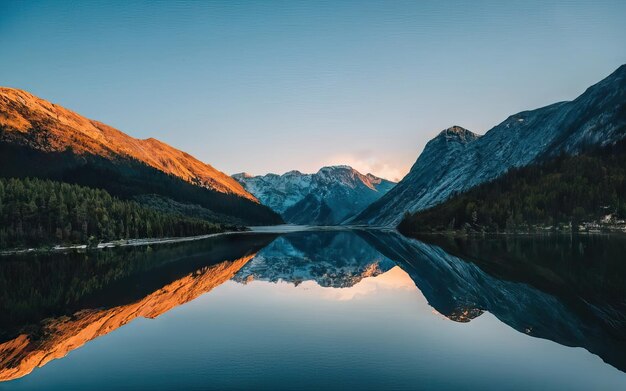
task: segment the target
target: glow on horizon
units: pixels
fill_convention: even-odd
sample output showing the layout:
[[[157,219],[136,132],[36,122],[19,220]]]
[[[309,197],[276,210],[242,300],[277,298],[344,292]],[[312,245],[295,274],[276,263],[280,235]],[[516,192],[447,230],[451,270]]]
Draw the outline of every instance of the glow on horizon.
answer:
[[[309,170],[297,170],[306,174],[312,174],[318,172],[322,167],[331,166],[348,165],[364,175],[368,174],[372,174],[382,178],[397,182],[401,180],[408,172],[410,168],[410,165],[402,166],[391,166],[389,163],[380,161],[372,151],[358,151],[352,154],[339,154],[331,156],[320,164],[319,169],[314,166]],[[245,171],[246,174],[253,175],[264,175],[269,173],[281,175],[291,170],[276,172],[255,172]]]
[[[324,165],[349,164],[359,171],[398,181],[408,170],[430,138],[453,124],[482,134],[511,114],[564,100],[570,100],[626,62],[625,28],[626,2],[617,0],[500,2],[483,0],[474,2],[456,1],[389,1],[252,2],[248,1],[178,2],[69,2],[37,1],[0,3],[0,85],[20,88],[139,138],[154,137],[189,153],[227,173],[248,172],[256,175],[289,171],[314,172]]]
[[[408,172],[410,168],[410,164],[406,164],[398,163],[394,165],[390,162],[384,161],[371,150],[367,151],[356,151],[352,153],[339,154],[329,157],[322,166],[342,165],[342,164],[350,166],[363,174],[372,174],[382,178],[397,182],[401,180]]]
[[[262,280],[252,280],[245,283],[259,289],[260,285],[265,289],[270,288],[275,294],[288,295],[292,297],[295,295],[308,296],[330,301],[347,301],[366,298],[369,295],[378,294],[384,291],[407,291],[416,293],[421,301],[425,302],[425,299],[409,275],[398,266],[393,266],[392,268],[380,274],[363,278],[352,286],[342,287],[326,287],[319,285],[315,280],[307,280],[303,281],[296,286],[294,283],[281,280],[277,282],[270,282]],[[227,284],[240,284],[230,280]]]

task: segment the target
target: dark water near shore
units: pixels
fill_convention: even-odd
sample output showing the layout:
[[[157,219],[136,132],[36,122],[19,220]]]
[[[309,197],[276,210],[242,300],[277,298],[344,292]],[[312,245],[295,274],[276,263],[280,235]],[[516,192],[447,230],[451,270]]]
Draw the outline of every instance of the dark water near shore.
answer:
[[[234,234],[193,242],[60,254],[25,254],[0,257],[0,390],[143,389],[574,389],[626,390],[626,239],[619,236],[592,236],[500,237],[473,239],[428,238],[408,239],[393,232],[350,230]]]

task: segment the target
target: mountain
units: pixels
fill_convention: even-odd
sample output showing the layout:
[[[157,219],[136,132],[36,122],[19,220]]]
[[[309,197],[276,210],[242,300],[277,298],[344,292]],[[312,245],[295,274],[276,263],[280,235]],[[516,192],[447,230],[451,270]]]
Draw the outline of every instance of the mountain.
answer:
[[[351,223],[387,226],[397,225],[405,213],[419,211],[440,203],[451,196],[498,177],[514,167],[522,167],[532,163],[551,159],[561,154],[576,154],[591,146],[604,146],[613,144],[626,136],[626,65],[622,65],[612,74],[587,90],[573,101],[556,103],[536,110],[521,112],[511,116],[481,137],[459,127],[453,127],[442,132],[428,143],[408,174],[390,191],[352,219]]]
[[[539,232],[548,230],[575,231],[601,230],[608,231],[626,231],[626,204],[623,198],[626,193],[626,138],[613,145],[593,148],[575,155],[564,155],[547,161],[513,169],[492,181],[486,182],[429,208],[404,217],[398,227],[399,232],[412,236],[419,232],[460,230],[474,232]]]
[[[262,204],[266,205],[282,215],[283,219],[289,223],[300,224],[326,225],[339,224],[347,218],[357,213],[389,191],[396,183],[375,176],[371,174],[364,175],[348,166],[332,166],[321,168],[316,174],[304,174],[298,171],[291,171],[282,175],[270,174],[262,176],[251,176],[244,173],[232,175],[248,191],[258,198]]]
[[[149,194],[158,194],[180,202],[200,205],[218,214],[236,217],[248,223],[278,223],[281,219],[259,203],[257,199],[232,178],[188,154],[153,138],[144,140],[136,139],[103,123],[86,118],[76,113],[21,90],[1,87],[0,92],[0,176],[32,176],[55,179],[105,189],[115,195],[127,197]]]

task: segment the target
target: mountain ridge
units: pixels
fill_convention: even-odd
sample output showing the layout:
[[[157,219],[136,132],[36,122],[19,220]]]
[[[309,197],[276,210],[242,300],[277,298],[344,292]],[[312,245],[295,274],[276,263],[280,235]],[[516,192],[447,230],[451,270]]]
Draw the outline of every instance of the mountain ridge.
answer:
[[[23,144],[30,141],[29,146],[48,152],[61,152],[69,147],[77,154],[91,153],[96,155],[113,157],[119,155],[136,159],[152,167],[192,183],[223,193],[232,194],[258,202],[254,196],[245,191],[241,185],[226,174],[184,152],[154,138],[140,139],[132,137],[102,122],[86,118],[73,111],[38,97],[23,90],[0,86],[0,124],[4,129],[2,137],[3,141],[8,139]],[[42,131],[41,126],[47,127],[44,139],[25,140],[22,136],[37,130]]]
[[[262,204],[231,177],[190,155],[154,138],[142,140],[134,138],[101,122],[92,120],[22,90],[0,87],[0,176],[21,178],[28,177],[46,179],[102,189],[119,198],[139,200],[151,195],[162,196],[189,206],[165,211],[176,213],[188,210],[197,210],[196,205],[207,210],[204,216],[212,216],[208,221],[240,225],[262,225],[282,223],[282,218]],[[166,206],[172,203],[165,202],[159,204]]]
[[[443,131],[428,143],[408,173],[397,186],[352,219],[349,223],[383,226],[396,226],[406,212],[413,213],[433,206],[456,194],[470,189],[477,185],[499,177],[511,168],[520,167],[545,159],[549,159],[561,154],[575,154],[590,145],[602,146],[615,143],[626,136],[626,65],[622,65],[609,76],[592,86],[572,101],[559,102],[534,110],[526,110],[510,116],[481,136],[459,143],[451,143],[441,141],[450,133]]]
[[[255,195],[261,202],[280,214],[289,223],[327,225],[338,224],[359,211],[384,194],[396,184],[392,182],[369,173],[365,175],[346,165],[321,167],[315,174],[304,174],[296,170],[292,170],[280,175],[271,173],[264,175],[254,176],[244,173],[234,174],[233,177],[243,185],[245,189]]]

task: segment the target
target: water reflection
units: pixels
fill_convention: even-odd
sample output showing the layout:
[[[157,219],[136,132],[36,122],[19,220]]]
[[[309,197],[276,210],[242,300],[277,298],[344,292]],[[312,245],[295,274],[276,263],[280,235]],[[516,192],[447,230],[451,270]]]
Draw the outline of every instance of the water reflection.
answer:
[[[626,253],[626,239],[619,237],[580,236],[575,238],[563,236],[467,238],[424,237],[421,241],[405,238],[396,232],[362,231],[292,233],[284,235],[265,248],[235,276],[235,281],[246,282],[254,280],[291,282],[297,285],[303,281],[312,280],[324,287],[351,287],[366,277],[379,275],[397,264],[407,273],[434,309],[452,321],[468,322],[487,311],[518,331],[536,337],[548,339],[566,346],[583,347],[621,370],[626,370],[626,356],[622,353],[626,347],[626,265],[620,260],[620,254]]]
[[[52,254],[16,257],[1,263],[4,280],[2,295],[3,311],[3,336],[10,336],[17,332],[17,336],[0,343],[0,381],[15,379],[30,373],[33,369],[61,357],[91,340],[115,330],[138,317],[155,318],[175,307],[190,301],[228,280],[255,255],[257,251],[273,239],[275,235],[240,235],[207,239],[201,242],[165,245],[154,250],[150,247],[115,249],[90,253]],[[74,278],[67,278],[73,267]],[[27,285],[36,280],[37,285]]]
[[[255,280],[259,280],[272,282],[283,281],[298,285],[304,281],[314,281],[321,286],[337,288],[351,287],[366,277],[377,276],[391,269],[395,264],[366,243],[362,238],[350,231],[320,231],[314,232],[285,234],[266,247],[236,275],[235,280],[243,283]]]
[[[405,238],[394,232],[336,230],[295,232],[278,235],[265,233],[229,235],[204,241],[139,248],[110,249],[92,253],[22,255],[0,259],[0,288],[2,317],[0,327],[0,380],[9,380],[23,376],[53,359],[61,357],[91,340],[127,324],[137,317],[154,318],[213,289],[228,280],[241,287],[256,281],[275,286],[275,294],[285,282],[295,289],[316,287],[315,294],[342,300],[373,292],[382,286],[407,289],[407,280],[420,290],[432,308],[452,321],[466,323],[488,312],[521,333],[554,341],[562,345],[583,347],[621,370],[626,371],[625,344],[625,271],[620,256],[626,249],[626,241],[621,238],[492,238],[453,240],[431,237],[421,241]],[[231,296],[247,291],[230,287]],[[311,304],[311,298],[301,300],[303,308]]]
[[[467,322],[487,311],[518,331],[537,337],[549,339],[565,346],[583,347],[621,370],[626,372],[626,357],[623,353],[626,346],[625,320],[626,316],[626,274],[620,271],[624,266],[616,251],[589,252],[584,261],[594,263],[594,267],[583,268],[570,256],[581,247],[589,247],[598,237],[579,237],[573,242],[568,238],[546,237],[530,237],[446,240],[438,237],[424,238],[431,241],[449,243],[449,250],[465,255],[465,259],[452,255],[437,245],[408,239],[396,234],[375,235],[366,232],[361,235],[380,252],[393,259],[408,273],[430,304],[439,312],[454,321]],[[626,241],[618,236],[605,243],[605,249],[626,248]],[[493,271],[493,264],[500,264],[500,273],[487,273],[483,268]],[[541,263],[551,259],[549,268]],[[572,285],[578,281],[586,281],[584,285]],[[520,249],[534,249],[529,253]],[[502,264],[503,258],[511,262]],[[551,286],[549,290],[538,287]]]

